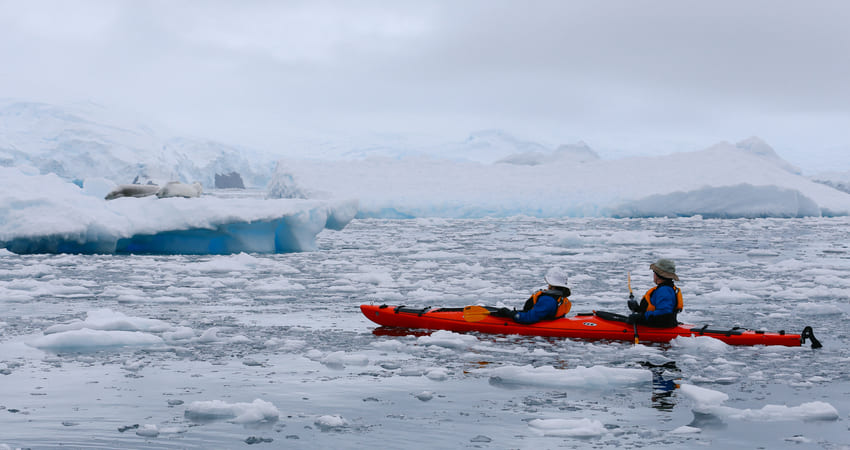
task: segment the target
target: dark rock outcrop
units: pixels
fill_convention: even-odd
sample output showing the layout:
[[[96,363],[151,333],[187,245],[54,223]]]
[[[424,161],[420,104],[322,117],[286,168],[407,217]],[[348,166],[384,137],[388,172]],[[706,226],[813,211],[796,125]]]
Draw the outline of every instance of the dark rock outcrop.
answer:
[[[223,174],[215,173],[215,188],[220,189],[245,189],[242,177],[239,173],[234,171],[227,174]]]

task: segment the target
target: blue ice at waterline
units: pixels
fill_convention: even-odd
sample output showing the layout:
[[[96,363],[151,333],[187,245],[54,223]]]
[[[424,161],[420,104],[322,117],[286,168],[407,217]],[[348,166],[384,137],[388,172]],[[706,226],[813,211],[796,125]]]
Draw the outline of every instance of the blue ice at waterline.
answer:
[[[0,188],[4,189],[0,201],[0,247],[20,254],[43,253],[79,253],[190,254],[279,253],[315,250],[315,236],[324,229],[341,229],[353,218],[357,208],[356,201],[334,201],[290,199],[234,198],[207,196],[199,198],[122,198],[108,201],[103,199],[102,192],[89,192],[54,175],[32,175],[15,168],[0,168]]]

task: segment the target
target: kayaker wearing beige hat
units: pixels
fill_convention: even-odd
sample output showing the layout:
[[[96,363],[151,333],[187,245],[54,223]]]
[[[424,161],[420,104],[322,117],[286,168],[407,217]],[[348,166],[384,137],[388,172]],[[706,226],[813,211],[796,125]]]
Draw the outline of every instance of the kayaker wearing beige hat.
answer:
[[[676,273],[675,263],[671,260],[662,258],[650,265],[656,286],[648,290],[639,303],[634,300],[628,300],[628,307],[633,312],[628,319],[628,323],[659,327],[672,327],[677,325],[677,314],[683,309],[682,295],[680,289],[674,285],[673,281],[680,281]]]

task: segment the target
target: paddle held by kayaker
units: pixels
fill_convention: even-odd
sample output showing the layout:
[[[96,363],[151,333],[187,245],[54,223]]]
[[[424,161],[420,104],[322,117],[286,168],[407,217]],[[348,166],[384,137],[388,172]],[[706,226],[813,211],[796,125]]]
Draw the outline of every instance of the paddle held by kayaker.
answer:
[[[548,285],[547,288],[536,292],[526,301],[522,310],[518,311],[507,308],[502,308],[491,314],[498,317],[512,318],[516,323],[531,324],[544,320],[551,320],[563,317],[568,313],[571,307],[571,303],[567,297],[572,293],[567,286],[568,278],[566,272],[558,268],[551,268],[543,278]]]
[[[627,303],[632,313],[628,318],[628,323],[658,327],[674,327],[678,325],[677,315],[683,308],[682,294],[679,288],[674,285],[674,281],[680,281],[676,273],[675,263],[671,260],[662,258],[650,265],[656,286],[648,290],[639,303],[632,298]]]

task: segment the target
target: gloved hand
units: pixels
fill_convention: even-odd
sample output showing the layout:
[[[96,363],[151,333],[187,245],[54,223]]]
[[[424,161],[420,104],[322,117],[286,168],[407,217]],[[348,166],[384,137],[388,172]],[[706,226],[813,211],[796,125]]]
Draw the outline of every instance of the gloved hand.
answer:
[[[500,317],[509,318],[513,317],[515,311],[505,307],[503,307],[494,312],[491,313],[492,316]]]
[[[633,299],[630,299],[627,303],[629,309],[634,312],[635,310],[636,312],[639,308],[639,305],[637,301]]]
[[[627,321],[628,324],[635,324],[639,322],[642,317],[643,313],[635,312],[628,316]]]

